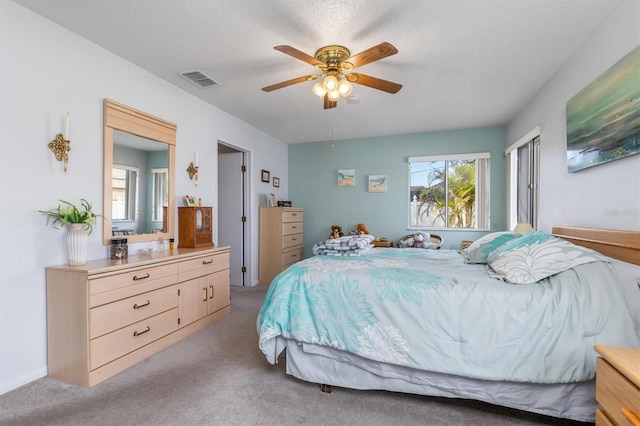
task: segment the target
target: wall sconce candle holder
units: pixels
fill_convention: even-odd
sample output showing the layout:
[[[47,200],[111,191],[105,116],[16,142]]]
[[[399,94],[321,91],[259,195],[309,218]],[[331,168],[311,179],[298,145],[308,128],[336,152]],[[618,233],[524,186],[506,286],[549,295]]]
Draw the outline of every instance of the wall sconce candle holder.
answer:
[[[190,180],[195,180],[195,185],[197,188],[198,182],[198,171],[199,167],[198,166],[194,166],[193,162],[191,162],[186,170],[189,176]]]
[[[49,149],[54,153],[56,160],[63,161],[64,167],[64,172],[67,172],[67,165],[69,156],[69,152],[71,149],[70,145],[70,141],[65,139],[62,133],[58,133],[54,139],[48,145]]]

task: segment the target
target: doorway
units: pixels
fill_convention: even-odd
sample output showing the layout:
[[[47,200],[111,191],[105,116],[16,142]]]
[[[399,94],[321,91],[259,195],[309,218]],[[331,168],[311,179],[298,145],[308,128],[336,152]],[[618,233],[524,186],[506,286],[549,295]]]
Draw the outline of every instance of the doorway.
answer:
[[[247,260],[248,244],[247,221],[247,169],[246,165],[248,152],[242,150],[218,140],[218,245],[231,247],[230,260],[230,285],[243,286],[247,285]]]

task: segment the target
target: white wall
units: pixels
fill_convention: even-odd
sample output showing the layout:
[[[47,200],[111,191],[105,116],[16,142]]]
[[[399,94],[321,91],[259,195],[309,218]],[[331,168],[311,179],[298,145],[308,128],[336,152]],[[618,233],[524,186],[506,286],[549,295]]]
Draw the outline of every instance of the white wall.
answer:
[[[516,116],[508,126],[507,144],[512,143],[535,126],[540,124],[542,129],[541,142],[540,229],[548,232],[554,224],[624,230],[640,230],[640,155],[627,158],[573,173],[567,173],[566,150],[566,102],[633,49],[640,43],[640,2],[636,0],[624,0],[589,37],[574,54]]]
[[[204,203],[217,207],[217,140],[224,140],[251,152],[250,177],[250,217],[251,245],[249,271],[252,282],[257,282],[258,206],[265,199],[260,182],[260,169],[268,169],[282,180],[282,197],[286,197],[287,167],[287,145],[125,61],[105,50],[8,0],[0,0],[0,51],[3,57],[0,72],[0,127],[3,140],[0,176],[2,242],[0,248],[0,394],[46,375],[46,321],[45,266],[67,263],[63,232],[45,226],[45,218],[36,211],[55,207],[59,198],[77,202],[82,198],[90,200],[99,214],[102,210],[102,154],[103,98],[109,98],[177,124],[176,197],[179,204],[184,193],[201,197]],[[64,173],[61,165],[46,146],[62,129],[66,112],[71,116],[70,130],[71,150],[68,173]],[[101,245],[102,226],[98,225],[90,237],[88,259],[107,257],[107,248]],[[185,170],[197,150],[199,152],[200,182],[196,189]],[[145,245],[131,245],[134,252]]]

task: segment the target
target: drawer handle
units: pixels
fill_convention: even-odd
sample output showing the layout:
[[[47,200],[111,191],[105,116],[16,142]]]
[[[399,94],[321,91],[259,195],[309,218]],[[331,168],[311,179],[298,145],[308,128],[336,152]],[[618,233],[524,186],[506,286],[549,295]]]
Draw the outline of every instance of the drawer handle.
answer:
[[[297,216],[297,213],[292,213],[292,216]]]
[[[133,278],[134,281],[136,281],[148,278],[150,277],[150,274],[148,273],[147,272],[145,276],[140,276],[140,277],[136,275]]]
[[[297,229],[297,226],[293,225],[292,228],[293,229]]]
[[[207,260],[203,260],[202,263],[204,265],[213,263],[213,259],[209,259]]]
[[[293,252],[292,257],[296,258],[294,257],[297,257],[297,254],[294,253]]]
[[[206,301],[207,300],[208,292],[207,294],[207,289],[205,286],[203,289],[203,301]]]
[[[138,309],[143,307],[146,306],[150,305],[150,300],[146,300],[146,302],[140,305],[137,304],[137,303],[133,305],[133,309]]]
[[[621,411],[625,416],[630,423],[635,426],[640,426],[640,417],[634,413],[629,409],[622,406]]]
[[[213,299],[214,297],[214,289],[213,285],[211,285],[209,286],[210,290],[210,298]]]
[[[292,241],[297,241],[297,239],[298,238],[294,237],[293,236]]]
[[[134,331],[133,334],[134,337],[139,336],[150,331],[150,326],[147,326],[145,330],[138,332],[139,331]]]

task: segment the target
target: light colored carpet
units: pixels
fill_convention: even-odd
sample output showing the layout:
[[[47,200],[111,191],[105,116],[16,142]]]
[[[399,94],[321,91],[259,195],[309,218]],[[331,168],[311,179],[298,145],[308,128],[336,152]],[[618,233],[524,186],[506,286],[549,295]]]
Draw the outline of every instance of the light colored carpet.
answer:
[[[360,391],[336,388],[330,394],[322,393],[318,385],[303,382],[285,374],[283,365],[270,366],[257,347],[256,317],[265,295],[266,286],[253,288],[232,287],[232,315],[92,388],[79,387],[47,378],[43,378],[0,396],[0,424],[5,425],[319,425],[327,424],[352,425],[576,425],[580,423],[531,414],[473,401],[419,396],[379,391]]]

